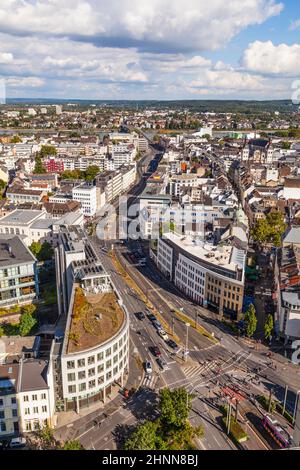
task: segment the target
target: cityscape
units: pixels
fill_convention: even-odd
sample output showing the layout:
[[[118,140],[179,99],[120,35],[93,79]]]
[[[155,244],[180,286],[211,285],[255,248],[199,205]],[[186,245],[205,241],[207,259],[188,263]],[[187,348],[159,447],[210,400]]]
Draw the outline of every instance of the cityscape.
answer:
[[[0,451],[83,450],[102,452],[109,459],[101,463],[135,466],[135,451],[155,451],[160,460],[150,463],[199,465],[197,452],[300,450],[300,83],[297,79],[300,45],[295,43],[300,25],[300,7],[292,1],[249,1],[250,22],[233,1],[226,2],[231,16],[212,0],[210,10],[197,17],[198,1],[154,1],[152,6],[136,2],[72,2],[13,0],[7,8],[7,23],[0,26],[4,47],[0,46],[0,309]],[[230,53],[244,48],[239,67]],[[211,22],[221,19],[220,31],[212,33]],[[275,43],[276,31],[283,36]]]

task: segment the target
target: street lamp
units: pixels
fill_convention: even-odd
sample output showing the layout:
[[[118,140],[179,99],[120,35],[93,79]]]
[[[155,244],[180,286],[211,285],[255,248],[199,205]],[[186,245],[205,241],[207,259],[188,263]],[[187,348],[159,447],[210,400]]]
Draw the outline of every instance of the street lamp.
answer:
[[[299,389],[296,394],[295,404],[294,409],[293,418],[293,422],[292,422],[294,425],[296,416],[298,402],[300,391]]]
[[[185,352],[185,360],[184,358],[185,362],[187,360],[188,346],[188,333],[190,325],[191,324],[187,322],[185,323],[186,327],[186,337]]]

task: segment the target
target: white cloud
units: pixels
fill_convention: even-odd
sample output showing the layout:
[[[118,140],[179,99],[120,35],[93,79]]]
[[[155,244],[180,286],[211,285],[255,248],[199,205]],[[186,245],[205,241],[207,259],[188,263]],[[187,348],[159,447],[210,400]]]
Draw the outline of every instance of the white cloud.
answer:
[[[251,43],[245,51],[242,60],[242,64],[246,69],[264,74],[277,74],[289,76],[298,76],[300,72],[300,44],[289,45],[285,44],[274,45],[271,41],[264,42],[256,41]]]
[[[18,88],[31,87],[35,88],[37,87],[41,87],[46,83],[41,78],[35,77],[11,77],[5,80],[8,87]]]
[[[5,52],[0,52],[0,64],[7,64],[12,63],[14,59],[13,54]]]
[[[289,30],[293,31],[294,30],[299,28],[300,26],[300,19],[298,19],[296,20],[291,22],[289,28]]]
[[[146,2],[139,0],[59,0],[8,0],[0,9],[0,30],[22,34],[42,34],[50,36],[59,35],[92,38],[122,38],[123,42],[127,40],[134,40],[148,43],[149,48],[154,43],[160,44],[162,49],[170,46],[180,48],[188,47],[196,50],[213,49],[224,46],[231,38],[250,25],[260,24],[269,18],[280,13],[284,5],[276,0],[229,0],[209,0],[153,0]]]

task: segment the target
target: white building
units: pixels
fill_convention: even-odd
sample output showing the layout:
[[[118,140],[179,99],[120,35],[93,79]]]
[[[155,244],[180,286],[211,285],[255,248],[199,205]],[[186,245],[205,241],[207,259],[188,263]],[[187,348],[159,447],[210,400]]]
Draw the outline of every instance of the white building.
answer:
[[[96,186],[86,185],[88,184],[84,184],[76,187],[72,189],[72,199],[80,203],[81,203],[83,214],[88,217],[94,216],[97,210],[97,193]]]

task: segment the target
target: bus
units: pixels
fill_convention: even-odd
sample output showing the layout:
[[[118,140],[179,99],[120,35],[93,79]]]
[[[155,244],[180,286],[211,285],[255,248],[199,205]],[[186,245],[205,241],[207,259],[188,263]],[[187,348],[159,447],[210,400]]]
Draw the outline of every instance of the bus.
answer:
[[[262,420],[262,425],[278,445],[281,448],[286,448],[290,447],[292,441],[291,437],[286,430],[282,427],[278,421],[271,416],[269,415],[265,415]]]

